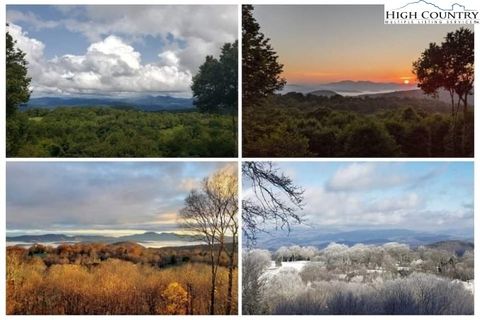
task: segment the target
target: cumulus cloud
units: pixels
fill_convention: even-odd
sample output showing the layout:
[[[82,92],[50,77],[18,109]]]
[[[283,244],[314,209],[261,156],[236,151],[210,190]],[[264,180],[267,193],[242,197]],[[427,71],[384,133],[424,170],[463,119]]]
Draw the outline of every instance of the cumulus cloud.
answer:
[[[207,55],[218,55],[223,44],[237,39],[237,6],[192,6],[58,6],[59,20],[44,20],[36,14],[14,10],[7,10],[7,20],[10,24],[9,30],[18,43],[18,47],[27,53],[27,57],[34,95],[51,94],[73,94],[161,92],[183,92],[188,95],[192,78]],[[62,28],[82,35],[92,43],[83,55],[67,54],[50,59],[46,59],[43,54],[45,46],[40,40],[31,37],[21,28],[24,23],[37,30],[56,28]],[[158,60],[151,63],[142,63],[140,52],[134,48],[138,45],[144,45],[145,37],[151,37],[162,44],[162,51],[157,54]]]
[[[448,228],[452,226],[470,227],[473,216],[473,209],[469,201],[466,205],[438,210],[430,194],[430,189],[417,189],[413,188],[429,181],[434,185],[437,177],[444,171],[445,167],[437,167],[421,172],[406,172],[393,164],[372,163],[352,163],[333,171],[324,184],[305,186],[305,207],[303,213],[312,225],[335,227],[386,227],[420,229]]]
[[[334,192],[322,187],[311,187],[306,189],[305,196],[305,201],[306,205],[304,213],[313,224],[342,226],[355,225],[367,226],[386,225],[395,225],[406,221],[409,215],[423,208],[424,204],[424,200],[419,195],[412,193],[381,197],[370,197],[369,193],[347,192]]]
[[[48,60],[43,57],[44,44],[39,41],[30,37],[18,26],[13,24],[8,28],[12,35],[17,41],[18,47],[26,53],[26,57],[29,64],[29,74],[32,78],[32,90],[44,93],[62,94],[74,94],[104,92],[161,92],[188,91],[192,75],[190,71],[181,69],[178,65],[178,58],[175,62],[175,56],[168,52],[158,64],[142,64],[140,53],[117,36],[109,36],[102,40],[90,45],[84,55],[65,55]],[[162,61],[167,63],[162,65]]]

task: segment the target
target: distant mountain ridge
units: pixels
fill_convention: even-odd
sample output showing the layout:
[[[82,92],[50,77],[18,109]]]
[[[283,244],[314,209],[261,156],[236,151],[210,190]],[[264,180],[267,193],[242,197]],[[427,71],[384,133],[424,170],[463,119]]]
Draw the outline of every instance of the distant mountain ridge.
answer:
[[[449,94],[446,90],[439,90],[438,95],[438,99],[424,93],[421,89],[413,89],[415,90],[410,90],[396,91],[384,93],[366,94],[361,95],[358,97],[368,97],[372,98],[387,97],[405,98],[426,99],[438,100],[451,105],[451,98]],[[474,106],[474,94],[467,96],[467,104]],[[455,101],[459,98],[455,97]]]
[[[118,98],[106,97],[44,97],[32,98],[25,104],[20,107],[21,110],[26,110],[34,108],[47,108],[51,109],[59,107],[85,107],[90,106],[130,107],[146,111],[162,111],[188,109],[194,108],[192,98],[179,98],[168,96],[159,96],[148,95],[148,96]]]
[[[330,90],[316,90],[309,93],[310,94],[318,96],[330,97],[337,96],[342,96],[337,93],[337,92]]]
[[[299,245],[304,246],[313,246],[322,248],[333,242],[345,244],[351,246],[358,243],[377,245],[381,245],[390,242],[395,242],[407,244],[413,247],[421,245],[426,245],[442,241],[458,240],[469,241],[469,237],[460,238],[459,236],[443,233],[432,233],[422,232],[404,229],[380,229],[376,230],[364,229],[349,231],[344,231],[325,233],[313,230],[303,230],[299,231],[295,231],[287,235],[283,233],[277,237],[268,235],[259,236],[257,243],[257,247],[277,250],[281,246]]]
[[[126,242],[175,241],[192,241],[195,239],[191,236],[170,232],[159,233],[153,232],[146,232],[144,233],[118,237],[114,237],[95,235],[76,235],[54,234],[13,236],[5,238],[7,242],[22,242],[26,243],[47,242],[103,242],[107,243]]]
[[[332,91],[340,95],[345,95],[353,96],[365,93],[382,93],[395,91],[412,90],[417,88],[414,84],[406,84],[390,82],[376,82],[365,80],[358,81],[350,80],[344,80],[340,81],[320,84],[287,84],[281,92],[283,94],[290,92],[299,92],[305,94],[317,94],[323,91],[327,92]]]
[[[361,93],[364,92],[377,92],[390,91],[405,90],[414,88],[414,85],[408,85],[390,82],[382,83],[383,82],[363,81],[344,80],[342,81],[334,82],[323,84],[317,86],[317,90],[329,90],[337,92]]]

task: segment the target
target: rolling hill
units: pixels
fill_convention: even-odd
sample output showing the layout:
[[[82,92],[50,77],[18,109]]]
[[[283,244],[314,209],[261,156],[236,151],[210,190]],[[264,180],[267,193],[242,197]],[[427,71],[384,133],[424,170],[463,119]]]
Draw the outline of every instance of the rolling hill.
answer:
[[[364,94],[358,97],[381,98],[400,98],[421,99],[438,100],[450,104],[451,100],[449,93],[444,90],[440,90],[437,98],[425,94],[422,90],[418,89],[413,89],[415,90],[396,91],[384,93]],[[474,94],[468,96],[467,100],[469,105],[474,105]]]
[[[344,244],[351,246],[358,243],[377,245],[381,245],[390,242],[395,242],[407,244],[413,247],[438,243],[439,247],[442,240],[448,243],[452,240],[459,240],[458,236],[447,233],[432,233],[401,229],[379,229],[375,230],[365,229],[358,230],[331,232],[320,232],[317,230],[300,230],[292,232],[288,235],[281,233],[278,237],[269,235],[265,235],[259,236],[257,243],[258,247],[275,250],[282,246],[300,245],[301,246],[314,246],[320,248],[326,247],[329,243],[334,242]],[[465,237],[462,241],[469,241],[470,237]]]
[[[157,96],[150,95],[146,96],[118,98],[106,97],[42,97],[32,98],[25,104],[21,106],[20,110],[26,110],[36,108],[42,108],[53,109],[59,107],[84,107],[95,106],[124,107],[129,107],[146,111],[168,111],[189,109],[193,109],[193,99],[189,98],[179,98],[168,96]]]
[[[193,240],[191,236],[170,232],[159,233],[153,232],[144,232],[146,233],[117,237],[112,237],[97,235],[76,235],[54,234],[13,236],[5,238],[7,242],[37,243],[54,242],[102,242],[107,243],[130,242],[148,242],[159,241],[157,242],[166,241],[184,241],[188,242]]]

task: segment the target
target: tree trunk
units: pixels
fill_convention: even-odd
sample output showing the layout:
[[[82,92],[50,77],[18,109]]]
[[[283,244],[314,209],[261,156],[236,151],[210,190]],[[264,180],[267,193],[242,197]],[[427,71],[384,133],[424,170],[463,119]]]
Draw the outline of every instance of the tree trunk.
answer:
[[[467,125],[468,109],[468,105],[467,101],[468,97],[468,93],[466,93],[463,99],[463,119],[462,138],[462,156],[465,156],[467,151],[466,152],[467,148]]]
[[[235,115],[236,115],[234,111],[232,111],[232,125],[233,135],[235,143],[236,150],[238,150],[238,143],[237,134],[238,128],[236,126]]]
[[[232,297],[233,289],[233,281],[234,261],[235,251],[236,241],[235,236],[233,236],[231,253],[230,251],[229,256],[229,268],[228,283],[227,300],[226,315],[231,315],[233,295]]]
[[[186,314],[189,315],[193,315],[193,287],[191,283],[188,283],[187,286],[187,307]]]
[[[454,96],[454,92],[450,91],[449,91],[451,99],[451,114],[453,119],[455,115],[455,107]]]
[[[211,279],[210,298],[210,315],[214,315],[215,313],[215,300],[216,282],[216,278],[217,268],[214,260],[214,256],[213,247],[211,249]]]

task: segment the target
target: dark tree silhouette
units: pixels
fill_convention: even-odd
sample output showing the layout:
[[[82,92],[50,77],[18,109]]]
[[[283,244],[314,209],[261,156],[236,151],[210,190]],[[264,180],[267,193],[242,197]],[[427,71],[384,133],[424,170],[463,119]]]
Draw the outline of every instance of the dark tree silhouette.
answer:
[[[303,208],[303,196],[304,190],[300,187],[295,185],[291,179],[282,173],[270,162],[244,162],[242,165],[242,174],[246,182],[251,184],[254,194],[252,197],[243,199],[242,204],[242,212],[243,232],[249,244],[254,243],[258,232],[265,232],[268,227],[290,231],[292,223],[301,223],[304,221],[302,216],[297,213],[298,210]]]
[[[457,31],[448,33],[442,46],[442,48],[445,52],[445,54],[451,62],[453,73],[453,77],[455,77],[455,90],[463,106],[463,112],[466,113],[468,104],[467,100],[468,96],[472,93],[474,80],[474,32],[465,28],[461,28]]]
[[[458,31],[448,33],[443,42],[439,45],[435,43],[430,43],[429,48],[424,51],[419,59],[413,63],[413,72],[416,76],[418,80],[418,85],[425,93],[437,97],[439,89],[444,89],[449,92],[451,99],[451,110],[453,121],[452,123],[453,127],[452,132],[456,132],[457,119],[459,108],[463,105],[462,148],[464,153],[466,148],[468,107],[468,96],[472,94],[474,78],[474,32],[466,28],[460,28]],[[458,98],[455,108],[455,94]],[[454,139],[454,147],[456,150],[456,140]]]
[[[450,73],[449,69],[451,68],[446,56],[443,54],[442,49],[437,43],[430,43],[429,48],[424,51],[419,59],[413,63],[413,72],[416,76],[418,80],[418,85],[422,90],[425,93],[434,97],[438,97],[438,89],[443,88],[449,92],[451,99],[451,110],[452,116],[454,116],[455,110],[455,103],[454,99],[455,95],[455,78]]]
[[[438,91],[441,87],[449,92],[452,100],[452,114],[455,112],[454,107],[454,95],[457,94],[458,98],[458,104],[463,103],[464,111],[466,113],[467,105],[467,98],[473,89],[474,73],[474,33],[470,30],[463,27],[458,30],[447,34],[444,41],[439,45],[435,43],[431,43],[428,49],[424,51],[419,59],[413,63],[413,72],[419,81],[418,86],[426,93],[434,96],[438,95]]]
[[[242,5],[242,97],[243,105],[248,107],[257,104],[263,98],[274,93],[276,91],[282,89],[286,82],[281,76],[283,65],[278,62],[278,56],[270,44],[270,39],[265,37],[265,35],[260,31],[260,27],[253,16],[253,5]]]
[[[30,84],[31,78],[27,77],[27,67],[28,63],[25,59],[25,53],[16,47],[16,42],[7,30],[6,35],[6,112],[7,118],[12,116],[17,111],[19,104],[27,102],[30,96],[29,86]]]

